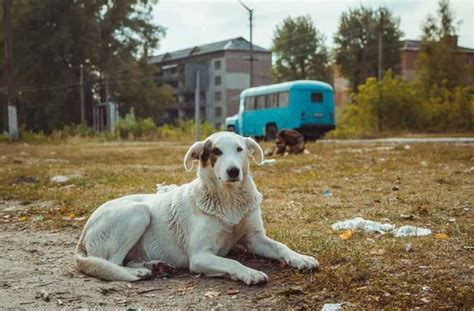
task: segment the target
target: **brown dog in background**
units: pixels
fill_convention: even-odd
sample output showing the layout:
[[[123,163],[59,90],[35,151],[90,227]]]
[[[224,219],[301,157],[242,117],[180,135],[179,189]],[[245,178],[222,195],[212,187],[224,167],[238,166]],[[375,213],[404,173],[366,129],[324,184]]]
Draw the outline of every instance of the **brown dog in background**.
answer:
[[[284,129],[279,131],[275,142],[276,145],[266,150],[266,156],[277,155],[299,154],[302,153],[310,153],[306,150],[304,136],[296,130],[288,129]]]

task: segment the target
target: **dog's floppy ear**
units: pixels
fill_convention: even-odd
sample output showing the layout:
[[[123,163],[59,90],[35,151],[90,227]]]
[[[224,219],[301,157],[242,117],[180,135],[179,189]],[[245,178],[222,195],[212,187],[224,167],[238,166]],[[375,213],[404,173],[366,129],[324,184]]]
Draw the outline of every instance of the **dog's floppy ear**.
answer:
[[[250,155],[258,165],[261,165],[264,159],[264,153],[262,149],[258,143],[256,141],[249,137],[245,138],[246,147],[251,151]]]
[[[193,167],[193,162],[194,160],[198,160],[203,150],[205,143],[204,141],[198,141],[200,142],[195,142],[189,149],[186,154],[184,158],[184,167],[187,172],[191,171]]]

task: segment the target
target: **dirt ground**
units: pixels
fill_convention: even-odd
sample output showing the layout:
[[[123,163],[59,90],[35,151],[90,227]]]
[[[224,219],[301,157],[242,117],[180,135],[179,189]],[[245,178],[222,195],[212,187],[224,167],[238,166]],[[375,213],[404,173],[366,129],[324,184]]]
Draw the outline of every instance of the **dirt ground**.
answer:
[[[0,282],[0,308],[13,310],[26,309],[104,309],[108,308],[121,309],[193,309],[236,310],[262,308],[286,309],[289,305],[281,302],[282,298],[294,294],[298,295],[299,288],[294,288],[287,282],[274,280],[268,285],[251,287],[230,280],[206,278],[198,275],[193,275],[186,271],[178,271],[171,276],[133,283],[121,282],[106,282],[83,275],[76,271],[73,262],[73,253],[80,231],[71,229],[50,231],[31,230],[28,226],[3,225],[0,234],[0,267],[2,267]],[[293,273],[291,269],[279,267],[279,264],[244,254],[233,253],[232,257],[251,267],[262,270],[271,276],[278,269],[283,275]],[[22,207],[13,202],[3,202],[0,209],[16,209]],[[315,276],[311,273],[301,276],[309,279]]]
[[[455,310],[472,310],[474,303],[474,144],[421,144],[403,145],[379,143],[359,145],[308,144],[311,154],[278,158],[274,166],[253,167],[255,181],[264,198],[262,206],[264,222],[269,236],[286,244],[297,251],[317,257],[321,264],[320,272],[299,272],[272,261],[256,257],[241,251],[229,255],[248,266],[264,271],[271,279],[267,285],[250,287],[227,279],[211,279],[181,271],[167,277],[133,283],[102,281],[79,274],[73,265],[73,251],[82,227],[90,214],[102,202],[128,193],[153,192],[159,182],[180,184],[192,179],[194,174],[185,174],[181,162],[188,145],[184,143],[94,143],[80,142],[73,144],[46,145],[0,144],[0,309],[198,309],[303,309],[320,310],[325,303],[344,303],[345,310],[388,309]],[[401,238],[357,231],[342,234],[331,229],[333,222],[358,216],[399,226],[407,224],[431,229],[433,234],[426,237]],[[50,179],[58,174],[72,176],[68,182],[57,184]]]

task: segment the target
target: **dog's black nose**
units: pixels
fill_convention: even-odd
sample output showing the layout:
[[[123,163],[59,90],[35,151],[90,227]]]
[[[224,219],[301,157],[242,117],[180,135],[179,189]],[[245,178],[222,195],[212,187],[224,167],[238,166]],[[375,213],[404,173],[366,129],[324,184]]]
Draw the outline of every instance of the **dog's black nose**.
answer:
[[[227,173],[230,178],[237,178],[239,176],[240,172],[240,170],[236,167],[232,167],[228,169],[227,168]]]

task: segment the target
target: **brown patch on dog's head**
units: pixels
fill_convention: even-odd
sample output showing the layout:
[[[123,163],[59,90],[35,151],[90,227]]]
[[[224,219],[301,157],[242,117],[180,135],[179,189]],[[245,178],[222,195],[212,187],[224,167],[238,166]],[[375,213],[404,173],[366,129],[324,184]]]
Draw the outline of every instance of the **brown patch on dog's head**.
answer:
[[[211,155],[212,142],[209,140],[208,139],[204,145],[203,150],[200,156],[200,159],[202,167],[206,167],[208,165],[209,159]]]
[[[209,160],[210,158],[211,167],[215,167],[214,166],[217,160],[218,156],[214,150],[211,150],[210,156]]]

